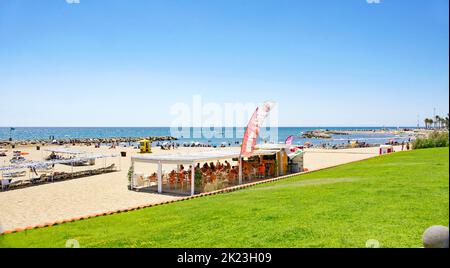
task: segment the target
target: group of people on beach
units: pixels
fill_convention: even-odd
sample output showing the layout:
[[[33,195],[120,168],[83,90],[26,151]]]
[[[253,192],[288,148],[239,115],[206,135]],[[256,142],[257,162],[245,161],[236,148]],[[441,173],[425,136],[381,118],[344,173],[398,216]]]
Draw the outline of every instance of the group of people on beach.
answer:
[[[218,181],[225,182],[229,185],[236,185],[239,177],[239,165],[232,165],[227,159],[223,163],[219,161],[215,163],[211,162],[202,164],[198,163],[194,168],[194,173],[196,186],[202,187],[209,183],[214,183]],[[247,180],[256,179],[262,179],[275,174],[275,163],[261,159],[258,161],[242,161],[242,171],[243,179]],[[171,187],[183,186],[192,183],[192,164],[186,169],[184,165],[180,165],[176,168],[166,175],[162,174],[163,184],[167,184]],[[157,183],[157,173],[155,172],[148,179],[150,182]]]
[[[406,150],[410,150],[410,143],[408,142],[407,141],[405,145],[405,141],[404,140],[401,144],[402,147],[401,148],[402,151],[404,151],[406,145],[406,149]]]

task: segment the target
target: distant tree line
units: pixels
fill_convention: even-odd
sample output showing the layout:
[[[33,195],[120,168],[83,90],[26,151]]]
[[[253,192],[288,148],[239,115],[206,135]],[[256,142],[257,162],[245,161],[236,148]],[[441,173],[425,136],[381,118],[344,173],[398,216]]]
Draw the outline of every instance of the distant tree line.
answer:
[[[424,119],[425,127],[426,129],[431,128],[440,129],[444,128],[449,129],[449,115],[448,113],[446,117],[442,117],[438,115],[437,115],[433,118],[428,118]]]

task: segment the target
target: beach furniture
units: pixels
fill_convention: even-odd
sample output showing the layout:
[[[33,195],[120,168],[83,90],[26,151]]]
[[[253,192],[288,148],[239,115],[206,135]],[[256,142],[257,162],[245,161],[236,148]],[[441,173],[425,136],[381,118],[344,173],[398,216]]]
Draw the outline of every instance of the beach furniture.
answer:
[[[171,172],[170,174],[169,172],[169,190],[173,185],[176,190],[177,177],[177,174],[175,172]]]
[[[26,175],[26,171],[15,171],[13,172],[7,172],[3,173],[3,177],[10,178],[17,178],[22,177]]]
[[[135,188],[140,188],[145,187],[145,184],[146,180],[144,178],[144,173],[135,173],[133,176],[133,182],[135,186]]]
[[[3,190],[12,189],[10,188],[15,187],[23,184],[23,181],[21,180],[15,180],[14,182],[13,178],[8,178],[6,179],[1,179],[1,189]]]
[[[150,177],[149,175],[148,179],[151,187],[152,184],[156,184],[157,182],[157,174],[155,173],[154,175],[153,173]]]
[[[2,191],[3,190],[4,190],[8,188],[12,180],[13,179],[1,179],[0,182]]]
[[[389,154],[394,152],[394,147],[391,145],[381,145],[379,149],[379,155]]]

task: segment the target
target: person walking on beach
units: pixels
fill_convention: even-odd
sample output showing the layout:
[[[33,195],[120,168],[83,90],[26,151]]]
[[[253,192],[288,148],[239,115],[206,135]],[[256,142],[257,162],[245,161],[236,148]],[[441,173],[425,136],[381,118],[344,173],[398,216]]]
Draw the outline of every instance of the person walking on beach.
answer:
[[[401,144],[402,148],[401,146],[401,151],[404,151],[405,142],[403,140]]]

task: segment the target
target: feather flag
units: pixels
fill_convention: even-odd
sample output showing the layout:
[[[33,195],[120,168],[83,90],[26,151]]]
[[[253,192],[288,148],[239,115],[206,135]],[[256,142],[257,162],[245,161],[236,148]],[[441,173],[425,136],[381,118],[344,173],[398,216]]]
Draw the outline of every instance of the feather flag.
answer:
[[[270,112],[275,105],[275,102],[266,102],[259,106],[254,113],[249,122],[246,131],[244,135],[243,141],[241,149],[241,156],[250,156],[253,152],[259,135],[260,129],[264,121],[267,117]]]
[[[292,136],[287,137],[286,141],[285,142],[286,145],[292,145],[294,138],[294,136],[290,135]]]

